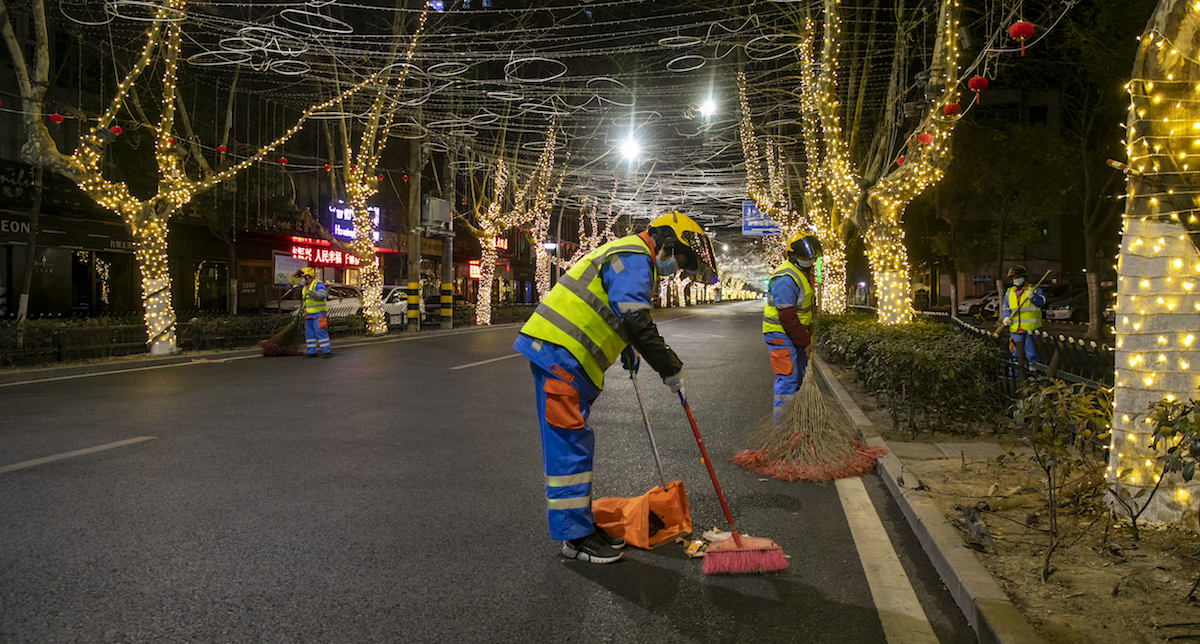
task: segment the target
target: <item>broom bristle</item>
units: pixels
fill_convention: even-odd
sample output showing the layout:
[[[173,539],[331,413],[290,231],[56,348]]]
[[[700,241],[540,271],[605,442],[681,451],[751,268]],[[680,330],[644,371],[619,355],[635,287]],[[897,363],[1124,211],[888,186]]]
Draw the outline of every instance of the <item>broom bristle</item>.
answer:
[[[810,371],[796,395],[780,411],[779,418],[766,420],[754,436],[763,447],[738,453],[731,461],[757,473],[787,481],[803,480],[817,482],[864,475],[874,468],[876,459],[887,452],[886,448],[866,446],[859,441],[837,402],[820,392]]]
[[[726,574],[759,574],[787,570],[788,562],[780,546],[770,539],[740,536],[743,547],[738,547],[736,541],[732,538],[711,545],[706,550],[702,567],[703,573],[707,575]]]

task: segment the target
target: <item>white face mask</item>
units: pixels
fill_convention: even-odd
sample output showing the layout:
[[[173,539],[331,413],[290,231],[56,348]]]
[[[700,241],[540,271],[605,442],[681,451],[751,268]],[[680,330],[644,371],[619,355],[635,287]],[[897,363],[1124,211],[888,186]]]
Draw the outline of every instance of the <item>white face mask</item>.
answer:
[[[679,268],[678,262],[674,256],[673,256],[663,260],[656,257],[656,268],[659,276],[665,277],[673,275]]]
[[[1016,277],[1018,278],[1014,278],[1013,282],[1015,286],[1020,286],[1024,284],[1026,280],[1022,277]]]
[[[807,269],[812,267],[814,263],[814,259],[798,259],[796,263],[799,267]]]

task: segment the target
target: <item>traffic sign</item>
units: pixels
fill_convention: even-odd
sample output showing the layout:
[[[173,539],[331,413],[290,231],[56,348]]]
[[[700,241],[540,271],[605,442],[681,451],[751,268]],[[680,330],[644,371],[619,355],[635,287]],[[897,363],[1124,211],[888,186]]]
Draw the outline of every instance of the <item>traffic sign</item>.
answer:
[[[747,236],[754,236],[775,235],[782,233],[776,222],[761,212],[754,201],[743,201],[742,235]]]

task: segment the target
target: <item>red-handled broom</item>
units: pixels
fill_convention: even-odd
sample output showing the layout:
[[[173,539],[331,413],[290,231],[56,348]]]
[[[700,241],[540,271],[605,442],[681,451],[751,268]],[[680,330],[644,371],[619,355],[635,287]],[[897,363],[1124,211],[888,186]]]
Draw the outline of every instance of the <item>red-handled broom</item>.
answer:
[[[733,538],[712,544],[706,549],[702,570],[705,575],[722,574],[753,574],[782,571],[788,567],[788,562],[780,546],[769,538],[744,537],[738,532],[713,468],[689,405],[681,391],[679,397],[688,419],[731,532]]]

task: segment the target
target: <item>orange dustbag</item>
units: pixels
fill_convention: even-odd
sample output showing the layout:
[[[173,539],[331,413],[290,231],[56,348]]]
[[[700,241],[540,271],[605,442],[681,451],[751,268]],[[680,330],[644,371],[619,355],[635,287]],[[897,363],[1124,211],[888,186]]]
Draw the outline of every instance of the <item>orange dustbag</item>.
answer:
[[[665,492],[660,486],[656,486],[642,496],[629,498],[619,497],[607,497],[593,500],[592,508],[596,525],[610,535],[623,537],[629,545],[648,550],[655,545],[679,535],[692,533],[692,525],[683,483],[679,481],[670,481]]]

